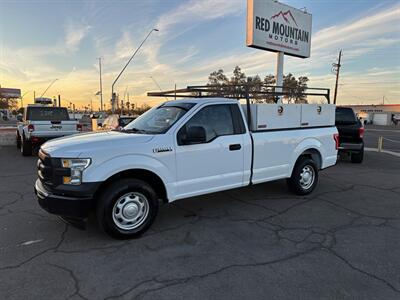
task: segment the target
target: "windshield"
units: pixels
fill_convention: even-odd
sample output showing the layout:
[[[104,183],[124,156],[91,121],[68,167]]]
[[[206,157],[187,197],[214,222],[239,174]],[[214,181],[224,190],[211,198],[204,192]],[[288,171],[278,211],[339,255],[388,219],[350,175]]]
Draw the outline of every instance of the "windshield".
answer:
[[[350,108],[337,108],[336,111],[336,123],[344,123],[351,124],[356,123],[356,119],[353,110]]]
[[[28,107],[26,120],[39,121],[66,121],[70,120],[67,110],[67,109],[63,108],[51,107]]]
[[[131,117],[133,118],[120,118],[119,121],[119,126],[124,127],[129,124],[129,123],[135,119],[136,118]]]
[[[164,133],[176,122],[192,107],[195,105],[193,104],[183,103],[175,105],[168,104],[164,104],[161,106],[153,108],[142,115],[124,127],[123,131],[129,131],[141,133],[159,134]]]

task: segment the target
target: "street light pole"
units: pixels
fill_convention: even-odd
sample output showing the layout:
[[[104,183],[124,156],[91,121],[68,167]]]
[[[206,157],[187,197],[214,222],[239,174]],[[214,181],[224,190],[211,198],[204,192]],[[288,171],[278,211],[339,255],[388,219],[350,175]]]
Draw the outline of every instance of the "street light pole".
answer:
[[[159,30],[154,28],[149,32],[145,38],[141,43],[137,49],[135,51],[126,64],[116,78],[112,84],[112,91],[111,98],[112,108],[112,112],[114,115],[115,107],[115,100],[116,96],[114,92],[114,86],[124,71],[131,61],[138,51],[146,41],[150,35],[153,31],[159,31]]]
[[[99,67],[100,83],[100,103],[101,111],[103,111],[103,101],[102,84],[102,76],[101,61],[101,57],[98,58],[99,62]]]

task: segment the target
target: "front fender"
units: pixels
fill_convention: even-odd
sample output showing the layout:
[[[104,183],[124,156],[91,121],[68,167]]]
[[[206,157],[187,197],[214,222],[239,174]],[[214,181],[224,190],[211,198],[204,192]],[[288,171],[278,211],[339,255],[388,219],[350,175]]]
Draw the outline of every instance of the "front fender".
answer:
[[[83,173],[83,182],[95,182],[104,181],[116,174],[120,172],[132,169],[143,169],[154,173],[159,176],[164,183],[165,184],[173,180],[174,176],[168,167],[160,161],[152,157],[144,155],[121,155],[123,156],[112,157],[111,159],[97,163],[95,162],[86,169]]]

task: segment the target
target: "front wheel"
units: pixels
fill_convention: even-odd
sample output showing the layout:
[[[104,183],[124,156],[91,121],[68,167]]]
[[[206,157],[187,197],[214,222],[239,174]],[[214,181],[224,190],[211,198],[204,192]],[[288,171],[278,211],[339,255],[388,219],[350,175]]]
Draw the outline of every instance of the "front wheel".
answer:
[[[142,234],[151,226],[158,212],[158,201],[157,196],[153,188],[147,183],[141,180],[135,179],[122,179],[111,184],[100,197],[96,210],[98,223],[101,229],[110,236],[117,239],[126,239],[139,237]]]
[[[318,180],[318,169],[315,163],[311,158],[304,157],[299,158],[294,167],[291,177],[287,179],[288,186],[295,194],[300,195],[305,195],[309,194],[313,191],[317,184]]]

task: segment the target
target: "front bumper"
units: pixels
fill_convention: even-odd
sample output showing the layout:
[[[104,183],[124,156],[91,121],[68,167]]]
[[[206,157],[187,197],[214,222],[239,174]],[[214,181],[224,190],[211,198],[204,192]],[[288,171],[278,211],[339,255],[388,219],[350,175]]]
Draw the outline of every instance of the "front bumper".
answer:
[[[39,179],[37,179],[34,189],[38,199],[39,205],[45,210],[50,213],[58,215],[65,217],[78,218],[82,219],[87,217],[89,213],[93,206],[93,193],[89,193],[85,195],[82,195],[82,191],[78,191],[74,192],[69,191],[68,194],[64,193],[58,193],[47,190]],[[76,189],[82,186],[86,186],[82,189],[87,189],[87,185],[90,185],[90,190],[94,191],[97,186],[97,183],[92,184],[83,184],[80,186],[75,186]]]

